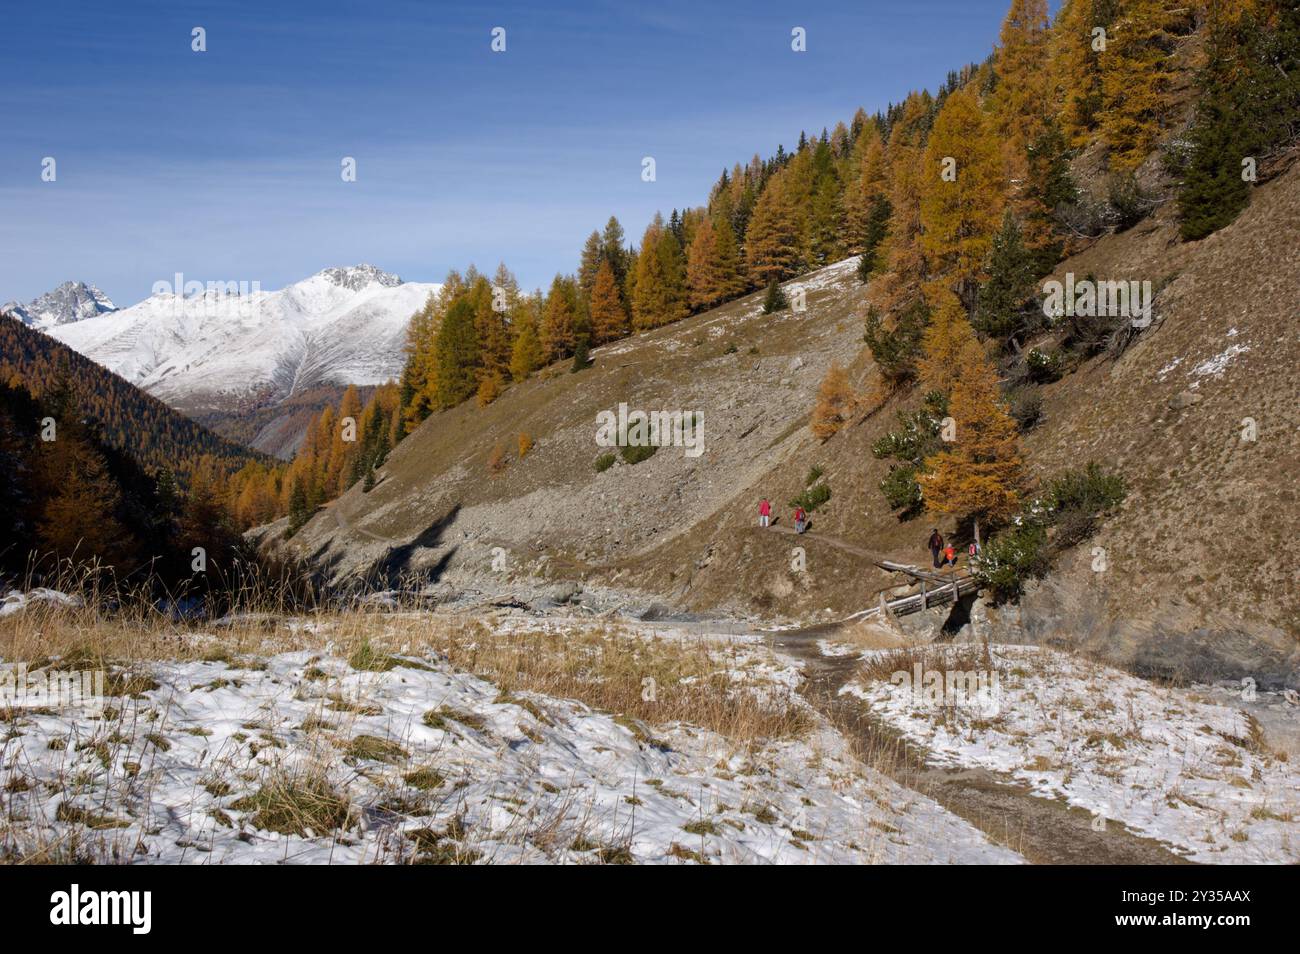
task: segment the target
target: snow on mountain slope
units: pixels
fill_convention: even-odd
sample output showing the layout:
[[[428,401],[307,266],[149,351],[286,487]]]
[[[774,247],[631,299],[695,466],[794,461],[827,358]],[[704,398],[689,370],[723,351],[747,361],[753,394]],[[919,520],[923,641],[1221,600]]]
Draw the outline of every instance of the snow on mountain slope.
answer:
[[[12,301],[0,307],[0,312],[11,314],[30,327],[43,331],[118,311],[117,306],[97,287],[81,282],[67,281],[25,305]]]
[[[377,384],[399,376],[404,335],[409,318],[439,286],[426,283],[407,283],[368,264],[344,268],[331,268],[280,290],[211,287],[195,294],[157,294],[130,308],[53,329],[56,338],[163,400],[185,411],[226,410],[277,402],[321,384]]]

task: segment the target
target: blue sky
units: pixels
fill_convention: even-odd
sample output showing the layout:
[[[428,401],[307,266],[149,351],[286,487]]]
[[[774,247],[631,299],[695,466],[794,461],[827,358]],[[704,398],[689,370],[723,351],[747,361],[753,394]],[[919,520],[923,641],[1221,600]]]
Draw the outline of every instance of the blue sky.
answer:
[[[543,3],[340,2],[66,2],[8,4],[0,102],[0,300],[27,300],[67,279],[93,281],[120,305],[133,303],[178,271],[198,281],[255,281],[274,289],[331,265],[369,261],[412,280],[434,281],[472,262],[487,271],[504,259],[528,288],[546,284],[557,270],[572,271],[585,236],[615,213],[635,241],[655,210],[700,204],[723,167],[850,118],[859,104],[871,112],[921,86],[936,88],[950,69],[989,55],[1009,0],[863,0],[814,4],[665,2]],[[807,53],[792,53],[789,34],[796,25],[807,29]],[[191,51],[191,29],[206,28],[208,52]],[[641,158],[656,158],[657,182],[641,181]],[[343,183],[340,162],[355,156],[358,181]],[[491,29],[506,28],[506,52],[490,51]],[[57,161],[57,182],[40,181],[45,156]]]

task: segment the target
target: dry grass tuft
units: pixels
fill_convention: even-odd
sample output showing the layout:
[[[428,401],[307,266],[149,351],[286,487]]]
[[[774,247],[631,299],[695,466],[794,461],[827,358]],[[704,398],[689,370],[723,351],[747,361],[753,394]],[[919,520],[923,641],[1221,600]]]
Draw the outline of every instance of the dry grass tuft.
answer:
[[[400,763],[409,758],[409,753],[398,743],[371,735],[362,734],[352,738],[345,751],[346,757],[357,760],[377,761],[393,764]]]
[[[280,771],[268,775],[256,793],[237,800],[230,805],[231,810],[251,813],[250,823],[256,828],[281,833],[311,837],[343,828],[348,823],[350,808],[347,799],[334,788],[321,772],[294,772]]]
[[[987,659],[983,647],[971,644],[941,646],[930,645],[897,647],[864,659],[859,668],[860,675],[867,680],[889,681],[893,674],[900,672],[911,673],[917,665],[925,672],[950,673],[963,673],[988,670]]]

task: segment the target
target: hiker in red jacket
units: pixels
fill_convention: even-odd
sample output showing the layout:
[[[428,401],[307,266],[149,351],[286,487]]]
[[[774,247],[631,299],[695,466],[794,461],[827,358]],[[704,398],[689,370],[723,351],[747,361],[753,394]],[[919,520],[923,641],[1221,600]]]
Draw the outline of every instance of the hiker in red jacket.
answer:
[[[801,534],[805,531],[807,523],[807,516],[805,511],[802,506],[798,506],[794,514],[794,520],[795,530],[797,534]]]
[[[955,567],[957,564],[955,553],[955,549],[949,542],[944,551],[944,565]]]
[[[763,498],[760,503],[759,508],[759,526],[765,528],[770,525],[771,509],[771,505],[767,498]]]

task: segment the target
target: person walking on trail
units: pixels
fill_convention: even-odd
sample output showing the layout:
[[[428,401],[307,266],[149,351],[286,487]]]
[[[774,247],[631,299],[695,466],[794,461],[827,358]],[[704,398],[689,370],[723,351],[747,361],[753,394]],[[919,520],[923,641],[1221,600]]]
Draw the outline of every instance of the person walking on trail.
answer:
[[[928,542],[928,546],[931,552],[934,569],[942,567],[941,553],[944,549],[945,545],[944,539],[937,528],[933,529]]]
[[[794,520],[795,530],[797,534],[802,534],[805,530],[807,522],[807,515],[801,505],[795,509]]]
[[[944,554],[944,565],[954,567],[957,565],[957,560],[955,554],[955,549],[950,543],[945,547]]]
[[[765,528],[770,525],[771,509],[771,504],[767,498],[763,498],[759,506],[759,526]]]

